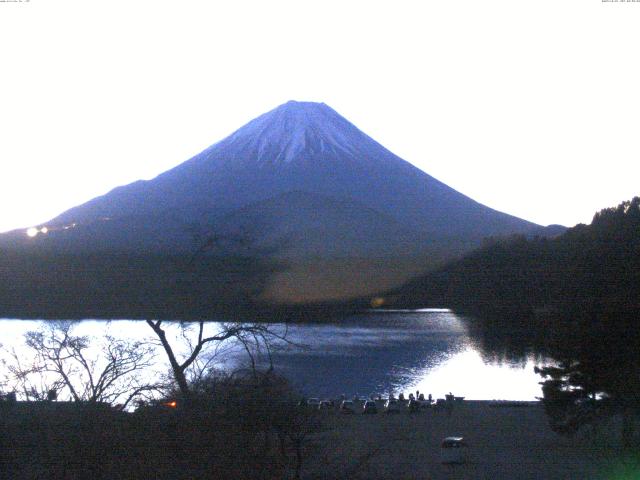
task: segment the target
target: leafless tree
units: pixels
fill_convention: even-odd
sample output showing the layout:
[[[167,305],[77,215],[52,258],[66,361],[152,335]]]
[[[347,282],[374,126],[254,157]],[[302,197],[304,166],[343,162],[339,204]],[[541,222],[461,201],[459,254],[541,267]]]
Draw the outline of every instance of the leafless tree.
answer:
[[[269,363],[269,368],[272,368],[272,352],[278,342],[290,343],[287,337],[287,326],[279,328],[269,324],[261,323],[226,323],[198,321],[194,322],[183,322],[179,324],[180,334],[186,345],[186,353],[180,353],[177,347],[167,335],[166,324],[161,320],[147,320],[147,324],[151,327],[165,352],[169,361],[173,377],[183,398],[187,399],[191,398],[191,390],[189,376],[199,378],[211,365],[208,360],[202,361],[203,353],[208,353],[207,359],[215,358],[214,354],[226,351],[230,344],[240,345],[248,355],[252,370],[256,371],[256,355],[265,353]]]
[[[27,399],[40,400],[48,398],[64,396],[75,401],[117,403],[123,410],[135,400],[146,397],[160,390],[162,386],[156,382],[141,379],[143,371],[153,365],[154,354],[152,345],[144,342],[124,340],[106,334],[99,346],[92,345],[91,337],[74,334],[75,322],[43,322],[41,328],[25,333],[25,342],[30,355],[20,354],[14,349],[9,354],[9,360],[4,360],[14,389]]]

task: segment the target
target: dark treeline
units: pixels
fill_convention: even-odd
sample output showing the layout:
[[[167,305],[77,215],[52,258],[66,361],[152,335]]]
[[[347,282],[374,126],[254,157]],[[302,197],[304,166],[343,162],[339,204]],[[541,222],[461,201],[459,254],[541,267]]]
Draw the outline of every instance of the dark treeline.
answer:
[[[469,323],[471,333],[488,355],[522,355],[540,353],[556,361],[556,366],[541,369],[545,402],[554,428],[563,433],[573,433],[583,425],[621,412],[624,418],[623,439],[625,445],[630,445],[636,418],[640,411],[640,197],[598,212],[590,225],[579,225],[552,239],[516,237],[487,241],[483,248],[409,285],[403,292],[404,303],[418,305],[443,305],[471,315]]]
[[[258,307],[261,294],[268,279],[279,267],[275,262],[257,257],[203,255],[194,260],[193,255],[130,254],[118,253],[61,253],[23,249],[0,251],[0,316],[10,318],[72,319],[77,318],[137,318],[192,319],[212,318],[218,313],[227,314]]]

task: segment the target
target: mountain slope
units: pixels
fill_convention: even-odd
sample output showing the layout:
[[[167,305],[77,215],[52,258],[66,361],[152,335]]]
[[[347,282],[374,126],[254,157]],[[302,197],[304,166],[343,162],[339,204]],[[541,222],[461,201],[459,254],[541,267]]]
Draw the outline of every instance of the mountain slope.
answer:
[[[216,230],[236,236],[244,234],[250,238],[258,238],[259,246],[286,258],[308,257],[311,251],[314,257],[327,258],[336,258],[397,255],[399,251],[407,255],[423,252],[428,242],[425,237],[406,227],[392,217],[380,213],[356,202],[300,191],[291,191],[247,206],[232,212],[219,220]]]

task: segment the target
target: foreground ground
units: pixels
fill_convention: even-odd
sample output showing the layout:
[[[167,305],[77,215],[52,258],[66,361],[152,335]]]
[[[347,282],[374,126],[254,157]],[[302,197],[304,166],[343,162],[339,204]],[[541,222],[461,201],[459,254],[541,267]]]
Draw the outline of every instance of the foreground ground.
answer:
[[[322,434],[321,443],[326,446],[309,464],[304,476],[308,478],[453,479],[613,479],[640,478],[632,463],[623,461],[617,433],[617,426],[613,423],[571,439],[559,436],[550,430],[542,405],[495,406],[489,402],[464,402],[450,411],[433,409],[413,414],[342,415],[334,412],[326,412],[327,430]],[[463,436],[469,444],[467,462],[459,465],[445,465],[441,463],[441,440],[448,436]]]
[[[401,480],[422,479],[608,479],[615,480],[640,479],[639,463],[624,459],[619,441],[621,428],[613,422],[574,438],[560,437],[550,430],[543,408],[538,404],[493,404],[489,402],[455,402],[452,410],[431,408],[415,413],[404,411],[394,414],[340,414],[337,410],[323,411],[275,401],[278,395],[247,397],[248,389],[242,397],[233,396],[224,404],[196,404],[188,409],[161,407],[144,408],[133,414],[116,411],[104,404],[75,404],[71,402],[0,402],[0,478],[22,479],[161,480],[231,479],[236,480],[397,479]],[[441,440],[449,436],[463,436],[469,444],[467,462],[455,465],[441,463]]]

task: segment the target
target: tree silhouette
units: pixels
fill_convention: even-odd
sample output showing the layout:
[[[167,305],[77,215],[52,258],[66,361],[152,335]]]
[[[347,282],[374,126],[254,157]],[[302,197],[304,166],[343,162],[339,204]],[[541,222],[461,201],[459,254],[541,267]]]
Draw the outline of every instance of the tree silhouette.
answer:
[[[174,379],[183,398],[188,401],[192,396],[192,391],[187,373],[189,369],[195,365],[199,357],[208,349],[218,349],[226,342],[236,342],[240,344],[248,355],[255,370],[255,363],[254,352],[265,350],[270,361],[271,345],[277,341],[287,341],[287,332],[286,327],[280,331],[271,325],[263,323],[214,323],[201,320],[197,322],[180,322],[179,328],[188,348],[186,354],[180,355],[167,336],[163,321],[159,320],[147,320],[146,322],[156,335],[167,356]],[[195,326],[195,332],[190,328]]]
[[[163,386],[150,380],[143,380],[142,372],[153,364],[154,355],[151,345],[144,342],[124,340],[107,335],[97,348],[90,337],[73,334],[76,322],[52,321],[43,323],[39,329],[27,332],[24,337],[26,345],[33,356],[23,356],[12,350],[7,367],[10,385],[27,399],[40,400],[65,397],[78,402],[105,402],[118,405],[124,410],[136,399],[160,390]]]

